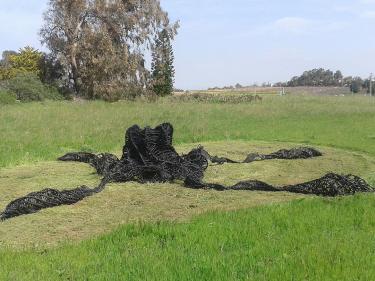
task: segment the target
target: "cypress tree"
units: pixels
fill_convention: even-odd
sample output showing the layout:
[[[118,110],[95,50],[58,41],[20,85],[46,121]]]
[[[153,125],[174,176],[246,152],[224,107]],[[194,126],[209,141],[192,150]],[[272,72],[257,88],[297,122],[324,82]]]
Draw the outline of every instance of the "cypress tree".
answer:
[[[173,88],[175,71],[173,65],[174,61],[174,57],[173,50],[171,42],[171,37],[167,29],[163,29],[163,30],[159,32],[155,40],[155,45],[153,49],[152,56],[152,84],[153,90],[157,96],[165,96],[173,94]]]

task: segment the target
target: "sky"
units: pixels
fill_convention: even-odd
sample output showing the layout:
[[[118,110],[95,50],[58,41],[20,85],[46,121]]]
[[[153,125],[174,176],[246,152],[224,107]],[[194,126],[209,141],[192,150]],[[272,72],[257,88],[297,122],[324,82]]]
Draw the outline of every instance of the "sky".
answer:
[[[303,71],[320,67],[343,71],[343,75],[356,75],[367,78],[371,72],[375,72],[375,0],[265,0],[161,0],[162,5],[173,21],[180,20],[180,28],[174,44],[176,76],[175,87],[185,89],[204,89],[209,87],[239,84],[246,85],[256,83],[285,81],[296,75],[300,75]],[[0,52],[11,49],[16,50],[27,45],[46,50],[40,43],[38,33],[43,21],[42,15],[47,6],[47,0],[0,0]]]

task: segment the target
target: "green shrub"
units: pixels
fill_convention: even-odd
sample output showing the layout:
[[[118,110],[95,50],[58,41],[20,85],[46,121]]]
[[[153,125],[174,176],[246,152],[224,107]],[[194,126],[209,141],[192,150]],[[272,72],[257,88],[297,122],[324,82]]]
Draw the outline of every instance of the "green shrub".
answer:
[[[355,80],[351,83],[350,88],[351,92],[356,93],[358,93],[360,91],[361,87],[360,82]]]
[[[15,94],[11,93],[8,91],[1,89],[0,90],[0,105],[3,104],[12,104],[16,102],[16,98]]]
[[[6,86],[8,91],[15,94],[17,99],[23,102],[37,101],[41,101],[46,99],[57,100],[61,100],[62,97],[55,88],[44,85],[40,80],[36,74],[30,73],[20,73],[15,77],[7,81]]]

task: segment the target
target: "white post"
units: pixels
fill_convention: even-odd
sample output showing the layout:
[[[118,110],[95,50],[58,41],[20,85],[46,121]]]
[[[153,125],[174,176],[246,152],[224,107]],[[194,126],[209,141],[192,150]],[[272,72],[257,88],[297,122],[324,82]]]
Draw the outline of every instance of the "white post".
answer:
[[[370,79],[369,84],[370,82],[369,87],[369,95],[372,96],[373,96],[372,91],[372,81],[373,77],[372,79],[373,75],[372,72],[370,75]]]

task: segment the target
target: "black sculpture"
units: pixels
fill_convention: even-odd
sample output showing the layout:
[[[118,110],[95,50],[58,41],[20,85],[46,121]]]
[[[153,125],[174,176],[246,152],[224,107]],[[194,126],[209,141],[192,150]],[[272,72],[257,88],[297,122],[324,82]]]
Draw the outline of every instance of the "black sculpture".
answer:
[[[286,149],[282,149],[277,151],[270,154],[250,153],[246,158],[246,159],[241,162],[229,159],[229,158],[214,156],[210,156],[207,152],[207,158],[213,163],[223,164],[224,163],[250,163],[256,161],[268,160],[275,159],[284,159],[288,160],[297,159],[305,159],[322,156],[322,153],[315,149],[310,147],[296,147],[298,148]]]
[[[33,213],[42,209],[56,206],[73,204],[89,196],[102,191],[108,182],[122,182],[135,181],[140,183],[151,182],[172,182],[176,180],[183,180],[186,187],[198,189],[233,190],[285,191],[326,196],[350,195],[359,192],[371,192],[375,190],[362,179],[351,175],[344,176],[331,173],[319,179],[305,183],[281,187],[276,187],[263,182],[254,180],[240,182],[232,186],[227,186],[203,182],[204,171],[208,168],[208,161],[221,164],[226,162],[233,163],[240,163],[229,159],[217,156],[213,157],[201,147],[194,149],[186,155],[179,155],[172,146],[173,128],[171,124],[165,123],[153,129],[149,127],[142,129],[135,125],[126,131],[125,143],[121,160],[114,155],[106,153],[97,155],[83,152],[69,153],[58,159],[62,161],[75,161],[87,163],[94,167],[99,175],[104,176],[97,188],[83,186],[70,190],[59,191],[54,189],[46,189],[39,192],[33,192],[24,197],[15,200],[8,204],[5,209],[0,215],[0,221],[21,215]],[[318,151],[312,148],[303,147],[290,150],[280,150],[269,155],[251,154],[241,163],[249,163],[253,161],[272,159],[304,159],[323,155]]]

